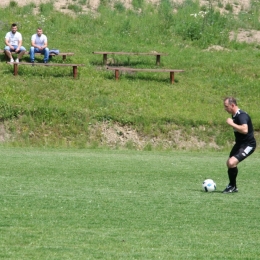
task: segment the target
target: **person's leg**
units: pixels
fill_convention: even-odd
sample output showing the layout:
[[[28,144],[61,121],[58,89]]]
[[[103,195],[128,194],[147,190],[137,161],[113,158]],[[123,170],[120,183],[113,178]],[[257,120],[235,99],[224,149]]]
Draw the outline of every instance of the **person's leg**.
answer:
[[[44,62],[47,63],[49,59],[49,48],[45,48],[44,51]]]
[[[229,182],[229,186],[235,187],[236,189],[236,179],[238,174],[238,170],[237,166],[239,162],[237,158],[233,156],[232,157],[228,159],[227,164],[228,170]]]
[[[238,174],[238,170],[237,165],[253,153],[255,149],[255,147],[244,145],[240,147],[237,147],[235,144],[230,153],[230,157],[227,161],[228,172],[229,180],[229,184],[225,190],[224,189],[223,193],[229,193],[236,192],[238,191],[237,186],[236,179]]]
[[[18,56],[19,61],[23,56],[25,54],[26,50],[22,45],[20,48],[20,50]]]
[[[35,49],[32,45],[30,48],[30,61],[33,62],[34,62],[35,56],[35,55],[36,49],[35,51],[36,47]]]
[[[11,52],[11,50],[9,46],[5,46],[4,50],[5,54],[8,58],[8,59],[12,60],[10,59],[13,59]]]

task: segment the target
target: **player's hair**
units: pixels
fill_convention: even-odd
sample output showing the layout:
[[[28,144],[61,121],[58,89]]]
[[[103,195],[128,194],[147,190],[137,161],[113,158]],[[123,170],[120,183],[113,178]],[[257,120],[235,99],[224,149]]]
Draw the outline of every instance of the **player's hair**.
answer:
[[[12,23],[11,26],[12,27],[16,27],[18,25],[16,23]]]
[[[224,101],[228,100],[228,103],[231,104],[237,105],[237,102],[235,98],[233,97],[228,97],[224,98]]]

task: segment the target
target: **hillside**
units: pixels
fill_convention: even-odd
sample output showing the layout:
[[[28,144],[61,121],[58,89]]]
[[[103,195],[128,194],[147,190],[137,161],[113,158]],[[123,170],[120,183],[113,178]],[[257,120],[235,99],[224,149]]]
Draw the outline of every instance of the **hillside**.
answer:
[[[57,68],[49,69],[33,69],[28,66],[20,66],[18,77],[10,77],[13,69],[1,61],[0,109],[1,114],[0,139],[3,144],[12,145],[87,147],[109,146],[114,148],[143,149],[226,149],[233,141],[232,131],[225,124],[227,114],[223,111],[222,98],[228,95],[236,96],[244,109],[253,117],[257,138],[260,127],[259,107],[259,5],[254,1],[252,7],[248,1],[232,2],[213,1],[211,6],[207,1],[201,1],[199,6],[191,2],[176,2],[170,6],[166,0],[161,6],[156,1],[152,1],[153,7],[145,6],[143,11],[125,1],[126,5],[117,3],[114,7],[111,1],[102,1],[103,8],[98,8],[99,3],[94,1],[54,1],[54,11],[51,3],[42,1],[31,4],[25,1],[10,2],[12,8],[8,8],[9,2],[1,1],[2,6],[0,35],[2,39],[10,25],[10,21],[17,21],[23,34],[25,48],[29,48],[31,35],[36,26],[42,26],[49,39],[49,46],[64,51],[75,52],[74,56],[68,58],[67,63],[84,63],[85,67],[79,69],[79,80],[72,80],[69,70]],[[123,74],[116,83],[112,73],[108,73],[102,65],[102,57],[91,53],[99,50],[143,52],[164,52],[170,54],[162,58],[161,68],[185,69],[185,73],[177,75],[173,86],[169,85],[168,75],[160,74]],[[148,68],[155,68],[154,59],[147,57],[120,57],[116,56],[109,57],[109,64],[114,65]],[[202,10],[208,14],[204,17],[194,16]],[[55,57],[51,62],[62,62],[59,58]],[[135,5],[143,1],[132,1]],[[111,11],[104,4],[111,6]],[[23,59],[28,62],[28,56]]]

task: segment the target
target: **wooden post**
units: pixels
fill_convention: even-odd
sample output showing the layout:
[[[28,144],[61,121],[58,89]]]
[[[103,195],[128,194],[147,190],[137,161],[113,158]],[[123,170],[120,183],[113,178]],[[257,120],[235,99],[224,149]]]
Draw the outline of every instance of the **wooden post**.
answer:
[[[170,78],[171,84],[174,84],[174,72],[172,70],[170,73]]]
[[[63,61],[67,60],[66,59],[66,56],[68,55],[62,55]]]
[[[103,64],[106,65],[107,63],[107,54],[104,53],[103,56]]]
[[[73,77],[76,78],[77,76],[77,66],[73,66]]]
[[[115,79],[118,80],[119,78],[119,70],[116,69],[115,72]]]
[[[18,63],[14,63],[14,76],[17,76],[18,74]]]
[[[156,65],[160,65],[160,55],[156,55]]]

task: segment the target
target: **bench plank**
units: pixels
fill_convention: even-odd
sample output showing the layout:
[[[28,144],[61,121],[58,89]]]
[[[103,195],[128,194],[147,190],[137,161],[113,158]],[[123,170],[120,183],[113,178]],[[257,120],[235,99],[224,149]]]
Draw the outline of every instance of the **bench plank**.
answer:
[[[72,67],[73,77],[76,78],[78,73],[77,67],[78,68],[80,66],[86,66],[83,64],[70,64],[52,63],[30,63],[22,62],[18,63],[14,62],[15,63],[7,62],[7,64],[13,65],[14,71],[14,76],[17,76],[18,74],[18,66],[22,65],[39,66],[52,67],[50,66],[65,67]]]
[[[171,84],[174,84],[174,73],[180,72],[184,72],[184,70],[170,69],[147,69],[137,68],[119,67],[109,67],[108,65],[107,69],[110,70],[114,70],[115,72],[115,79],[118,80],[119,78],[119,72],[122,71],[142,72],[170,72],[170,80]]]
[[[62,56],[63,61],[66,60],[67,56],[72,56],[75,54],[71,52],[59,52],[59,54],[51,53],[49,53],[49,56]],[[28,55],[30,54],[29,51],[26,51],[24,55]],[[44,55],[40,53],[39,53],[35,53],[35,55]],[[5,53],[4,50],[0,50],[0,53]]]
[[[156,56],[156,65],[160,65],[160,57],[162,56],[166,56],[169,54],[165,53],[149,52],[148,53],[136,52],[112,52],[100,51],[96,51],[98,52],[93,52],[93,54],[102,54],[103,56],[103,64],[106,65],[107,63],[107,55],[109,54],[126,55],[149,55]]]

